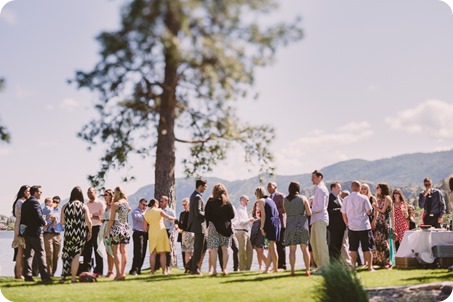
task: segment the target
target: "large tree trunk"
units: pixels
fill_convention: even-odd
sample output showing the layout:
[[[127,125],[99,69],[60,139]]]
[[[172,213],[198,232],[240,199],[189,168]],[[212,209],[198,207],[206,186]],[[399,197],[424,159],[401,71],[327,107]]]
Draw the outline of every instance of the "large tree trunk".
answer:
[[[170,38],[168,43],[164,43],[165,47],[165,76],[163,86],[163,90],[159,112],[160,112],[156,153],[155,182],[155,198],[159,199],[163,195],[169,196],[169,202],[168,206],[174,210],[176,209],[175,168],[175,137],[174,130],[176,115],[176,103],[175,94],[177,85],[178,51],[177,47]],[[170,32],[176,38],[180,28],[180,16],[178,13],[178,5],[171,5],[172,1],[168,1],[167,8],[167,13],[165,22]],[[175,241],[171,240],[170,242],[172,254],[172,266],[176,265]],[[172,235],[169,239],[173,239]]]

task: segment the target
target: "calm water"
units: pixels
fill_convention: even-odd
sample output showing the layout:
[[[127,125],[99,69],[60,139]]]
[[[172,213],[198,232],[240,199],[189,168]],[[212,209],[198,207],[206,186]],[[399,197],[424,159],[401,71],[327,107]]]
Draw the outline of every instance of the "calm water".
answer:
[[[11,247],[14,233],[7,231],[0,231],[0,276],[14,276],[14,263],[12,260],[14,251]],[[131,243],[127,245],[127,253],[128,259],[126,267],[126,272],[129,272],[132,263],[133,249],[132,238]],[[296,269],[300,269],[303,268],[303,260],[301,251],[298,248],[296,255]],[[177,251],[177,261],[178,267],[182,268],[182,262],[180,248],[180,244],[176,243]],[[229,271],[233,270],[232,252],[229,248],[230,254],[228,265]],[[202,270],[207,272],[208,266],[208,255],[205,256],[203,264]],[[256,259],[256,255],[254,252],[254,257],[252,265],[252,270],[258,270],[258,264]],[[60,276],[61,272],[62,264],[60,259],[56,276]],[[149,268],[149,257],[147,257],[144,264],[144,268]],[[104,274],[106,273],[107,265],[105,261],[104,266]],[[287,254],[287,265],[289,269],[289,259]],[[288,255],[288,248],[287,253]]]

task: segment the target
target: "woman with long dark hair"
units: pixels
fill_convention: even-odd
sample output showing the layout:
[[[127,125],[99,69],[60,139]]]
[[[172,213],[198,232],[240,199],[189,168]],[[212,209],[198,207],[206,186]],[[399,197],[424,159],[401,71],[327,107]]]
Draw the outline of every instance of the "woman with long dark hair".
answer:
[[[299,244],[303,255],[306,273],[306,276],[310,276],[310,256],[308,248],[309,240],[309,236],[308,217],[311,216],[311,211],[308,199],[304,196],[300,194],[300,185],[296,182],[291,182],[288,189],[289,193],[284,200],[284,208],[287,215],[287,220],[286,229],[284,235],[284,240],[285,246],[290,246],[290,251],[289,255],[291,270],[291,276],[295,276],[295,265],[297,244],[298,246]]]
[[[394,216],[393,214],[394,219],[393,223],[394,229],[394,236],[396,251],[398,249],[403,239],[404,233],[409,229],[407,219],[409,218],[408,207],[405,197],[401,190],[397,188],[393,192],[392,196],[393,202]]]
[[[62,207],[60,223],[64,226],[64,242],[62,259],[63,261],[63,269],[61,283],[65,282],[67,276],[71,276],[71,282],[75,284],[79,265],[79,258],[85,245],[86,241],[91,239],[92,231],[92,226],[90,214],[88,207],[84,203],[84,198],[81,188],[77,186],[71,192],[69,202]]]
[[[15,218],[14,235],[12,246],[14,249],[14,255],[12,260],[16,262],[15,269],[15,279],[24,279],[23,274],[24,257],[25,245],[25,241],[20,232],[21,209],[24,201],[30,197],[30,188],[27,184],[20,187],[20,188],[16,196],[12,209],[12,213]]]
[[[228,248],[233,231],[231,221],[235,216],[233,208],[229,200],[227,188],[223,184],[219,183],[213,186],[212,197],[208,199],[205,209],[205,217],[208,225],[207,246],[209,253],[209,266],[213,268],[212,275],[216,276],[216,271],[217,251],[219,247],[222,249],[222,262],[223,266],[222,270],[224,275],[228,274],[227,270],[228,256]]]
[[[379,183],[376,188],[377,203],[374,207],[375,211],[375,216],[371,226],[374,227],[374,236],[376,249],[373,253],[373,264],[380,267],[391,268],[392,266],[390,259],[390,221],[393,220],[390,215],[393,215],[392,206],[392,200],[390,196],[390,191],[389,186],[385,183]]]

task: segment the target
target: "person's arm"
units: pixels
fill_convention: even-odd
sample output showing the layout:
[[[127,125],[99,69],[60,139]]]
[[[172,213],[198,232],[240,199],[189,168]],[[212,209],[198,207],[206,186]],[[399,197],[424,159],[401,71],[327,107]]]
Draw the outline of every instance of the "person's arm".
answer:
[[[347,228],[348,228],[348,219],[346,213],[342,213],[343,220]]]
[[[166,214],[163,210],[160,210],[160,216],[168,220],[172,220],[172,221],[176,220],[176,217],[171,216]]]
[[[87,206],[85,205],[83,206],[85,213],[85,221],[88,228],[88,233],[87,238],[88,242],[91,238],[92,234],[92,223],[89,210]]]
[[[326,196],[324,192],[320,189],[318,188],[313,199],[312,212],[312,214],[315,214],[323,212],[327,207],[326,202]]]
[[[198,219],[202,219],[205,218],[205,209],[203,209],[203,204],[201,196],[197,195],[195,199],[196,205],[195,209],[196,209],[195,215]]]
[[[265,208],[265,202],[263,198],[262,198],[258,200],[258,202],[260,209],[260,230],[264,237],[266,234],[264,230],[265,221],[266,217]]]
[[[420,208],[424,209],[424,205],[425,205],[426,198],[425,194],[421,193],[420,192],[419,197],[418,203]]]
[[[112,226],[114,222],[115,218],[116,211],[118,207],[118,202],[115,202],[111,207],[110,215],[106,231],[105,232],[104,237],[106,238],[108,237]]]
[[[145,212],[143,219],[143,223],[142,221],[143,225],[143,230],[144,232],[148,232],[149,228],[149,225],[146,220],[146,214]]]
[[[63,225],[65,224],[65,216],[64,212],[67,205],[66,203],[62,208],[61,210],[60,217],[60,224]]]
[[[439,200],[440,214],[438,218],[438,223],[442,223],[443,219],[443,216],[446,212],[446,207],[443,192],[439,190],[438,192],[439,194]]]
[[[302,196],[302,201],[304,205],[305,211],[306,216],[311,216],[312,214],[312,213],[309,203],[308,199],[304,196]]]

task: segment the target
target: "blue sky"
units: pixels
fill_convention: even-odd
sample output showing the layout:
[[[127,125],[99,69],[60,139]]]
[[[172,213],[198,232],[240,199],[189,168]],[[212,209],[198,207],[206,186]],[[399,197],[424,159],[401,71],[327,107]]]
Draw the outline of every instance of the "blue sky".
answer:
[[[304,36],[301,41],[279,51],[274,64],[258,71],[255,90],[259,92],[259,100],[245,100],[238,104],[238,114],[252,123],[267,123],[275,127],[278,136],[271,148],[275,155],[278,174],[294,175],[304,173],[344,160],[356,158],[371,160],[410,153],[453,149],[453,14],[448,5],[438,0],[281,0],[281,9],[266,21],[287,20],[300,15]],[[94,37],[104,30],[116,30],[119,22],[119,8],[125,1],[109,0],[14,0],[6,5],[0,15],[0,75],[7,80],[5,89],[0,94],[0,118],[13,135],[12,144],[0,144],[0,165],[2,173],[0,196],[0,213],[8,213],[16,192],[22,184],[42,184],[45,196],[61,195],[66,198],[73,186],[80,185],[85,191],[88,186],[86,176],[99,168],[98,160],[105,146],[100,146],[91,152],[87,152],[87,144],[76,137],[76,133],[95,115],[92,104],[98,95],[66,83],[79,70],[89,71],[98,60],[99,46]],[[130,163],[136,167],[127,171],[113,172],[108,176],[106,187],[124,185],[129,194],[154,181],[153,159],[143,160],[134,157]],[[256,167],[249,172],[239,151],[231,153],[226,163],[219,166],[209,175],[234,180],[256,176]],[[183,146],[178,146],[176,174],[182,176],[180,161],[187,153]],[[137,180],[129,184],[121,184],[120,175],[136,175]]]

